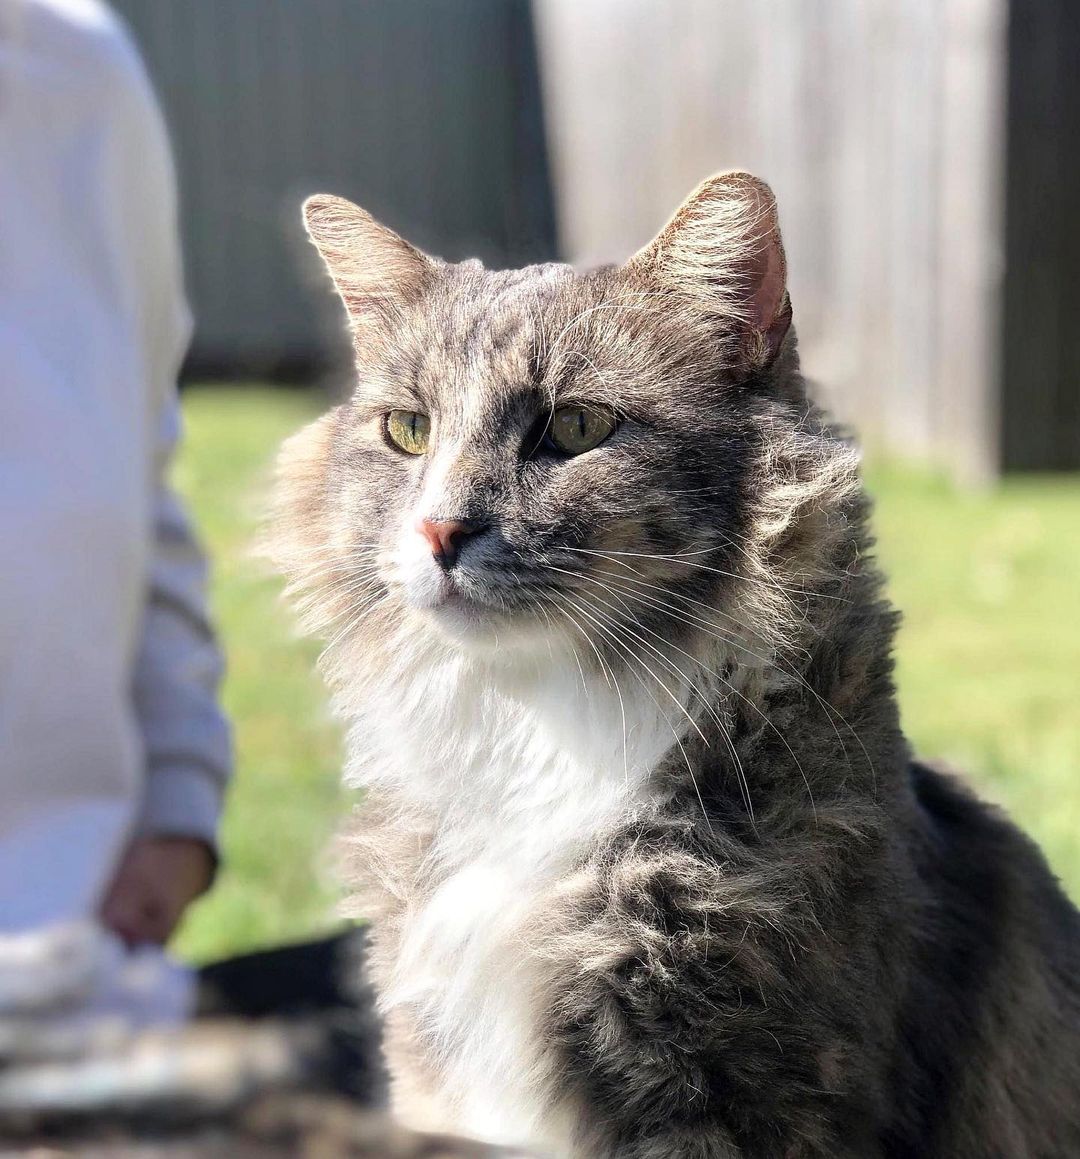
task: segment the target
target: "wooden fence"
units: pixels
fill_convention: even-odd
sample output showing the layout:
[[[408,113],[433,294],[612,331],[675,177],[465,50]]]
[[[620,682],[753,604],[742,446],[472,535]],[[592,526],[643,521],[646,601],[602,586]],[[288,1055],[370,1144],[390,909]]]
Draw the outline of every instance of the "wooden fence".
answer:
[[[624,257],[651,237],[683,196],[708,173],[738,165],[769,179],[779,200],[804,365],[838,415],[857,424],[866,441],[913,456],[945,460],[965,477],[986,477],[997,465],[1006,7],[1002,0],[536,0],[537,25],[563,248],[572,259],[587,264]]]

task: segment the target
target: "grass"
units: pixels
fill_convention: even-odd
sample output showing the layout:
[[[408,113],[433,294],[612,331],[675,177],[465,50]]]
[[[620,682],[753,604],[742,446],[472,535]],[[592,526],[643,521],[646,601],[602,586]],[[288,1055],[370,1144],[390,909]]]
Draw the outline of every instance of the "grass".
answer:
[[[321,682],[314,668],[318,649],[299,638],[279,598],[280,585],[253,556],[253,540],[275,450],[282,440],[317,413],[318,399],[293,391],[221,388],[192,390],[185,398],[186,442],[175,468],[175,484],[188,500],[214,567],[212,603],[228,662],[223,704],[234,723],[237,769],[222,826],[223,867],[212,892],[191,911],[178,936],[176,949],[185,957],[199,961],[309,935],[328,926],[335,898],[326,853],[328,838],[345,803],[338,779],[340,759],[337,731],[329,715]]]
[[[967,771],[985,794],[1001,802],[1041,844],[1074,898],[1080,899],[1080,583],[1080,477],[1017,478],[988,493],[962,492],[932,473],[891,465],[870,471],[880,549],[894,599],[905,613],[898,654],[898,679],[906,729],[920,754],[943,758]],[[250,559],[251,541],[274,450],[283,438],[317,413],[318,399],[295,391],[222,388],[191,389],[184,400],[188,436],[176,469],[176,484],[188,498],[215,566],[213,603],[230,664],[223,699],[235,723],[238,770],[222,827],[224,866],[213,892],[193,909],[178,936],[177,949],[194,961],[312,934],[331,924],[334,893],[326,852],[331,832],[347,801],[338,786],[339,741],[314,664],[316,648],[298,638],[278,598],[279,584]]]
[[[879,554],[890,581],[891,597],[904,614],[897,653],[900,700],[905,728],[920,755],[942,758],[968,773],[983,794],[1001,803],[1040,844],[1074,899],[1080,900],[1080,535],[1080,476],[1036,476],[1011,479],[989,493],[958,491],[941,477],[895,468],[870,471],[869,483],[876,498]]]

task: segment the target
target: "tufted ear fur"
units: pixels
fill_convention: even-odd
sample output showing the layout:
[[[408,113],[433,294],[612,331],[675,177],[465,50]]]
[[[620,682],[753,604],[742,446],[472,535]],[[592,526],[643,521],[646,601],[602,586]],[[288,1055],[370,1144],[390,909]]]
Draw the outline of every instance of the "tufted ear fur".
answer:
[[[435,261],[377,221],[366,211],[345,199],[319,193],[306,199],[302,211],[307,233],[320,254],[346,307],[354,329],[374,318],[393,319],[405,305],[419,296],[437,267]]]
[[[773,361],[791,322],[791,308],[786,289],[786,264],[774,195],[766,183],[746,172],[734,171],[710,176],[687,198],[657,237],[631,260],[630,267],[682,295],[719,320],[736,325],[742,331],[740,344],[755,369]]]

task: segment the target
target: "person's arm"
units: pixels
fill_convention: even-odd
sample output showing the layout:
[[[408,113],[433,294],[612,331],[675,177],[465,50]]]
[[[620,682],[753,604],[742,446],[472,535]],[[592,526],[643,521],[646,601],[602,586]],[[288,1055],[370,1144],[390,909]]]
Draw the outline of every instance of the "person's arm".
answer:
[[[159,480],[154,498],[153,545],[141,642],[134,670],[133,696],[144,742],[147,774],[146,790],[138,828],[143,835],[194,837],[213,847],[223,791],[230,772],[229,731],[216,697],[223,666],[206,610],[206,565],[180,501],[162,478],[178,433],[179,422],[175,404],[164,411],[159,438]]]
[[[158,414],[152,504],[152,537],[142,629],[132,677],[132,696],[143,742],[146,783],[138,823],[101,909],[104,922],[131,944],[167,941],[189,904],[210,886],[216,864],[216,832],[224,789],[231,771],[230,731],[216,697],[223,666],[206,608],[207,566],[180,500],[169,488],[165,474],[179,435],[179,412],[174,386],[165,392],[167,401]],[[187,331],[182,297],[177,299],[175,338],[182,350]]]
[[[222,664],[205,609],[206,566],[180,502],[162,482],[155,498],[154,547],[141,643],[134,671],[133,695],[145,746],[146,788],[137,831],[125,853],[103,909],[105,923],[131,943],[166,941],[189,904],[209,886],[214,872],[216,831],[223,791],[230,772],[229,730],[216,698]],[[174,443],[176,423],[171,409],[165,446]]]
[[[138,304],[146,395],[147,474],[149,534],[145,609],[132,679],[133,704],[142,736],[146,776],[144,796],[135,832],[102,908],[104,921],[129,941],[165,941],[189,903],[209,885],[216,861],[216,831],[223,791],[231,770],[230,733],[216,696],[223,665],[206,609],[206,564],[179,499],[169,489],[167,472],[181,431],[176,381],[190,335],[190,318],[184,294],[173,166],[166,131],[152,91],[129,41],[132,68],[117,109],[128,179],[123,182],[124,228],[136,285],[140,288]]]

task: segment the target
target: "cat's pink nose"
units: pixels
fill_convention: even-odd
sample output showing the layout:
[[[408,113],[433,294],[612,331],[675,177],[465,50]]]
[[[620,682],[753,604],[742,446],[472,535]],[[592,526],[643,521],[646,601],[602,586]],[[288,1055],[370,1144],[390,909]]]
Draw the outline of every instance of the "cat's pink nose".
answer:
[[[427,540],[437,562],[448,570],[455,566],[462,541],[482,529],[482,522],[475,520],[440,520],[420,519],[417,524],[417,529]]]

